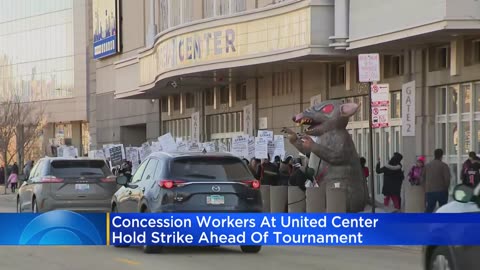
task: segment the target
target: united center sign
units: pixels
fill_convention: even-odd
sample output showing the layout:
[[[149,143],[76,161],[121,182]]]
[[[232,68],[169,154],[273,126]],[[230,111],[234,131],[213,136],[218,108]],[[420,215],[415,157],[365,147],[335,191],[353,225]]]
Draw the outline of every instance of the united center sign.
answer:
[[[142,86],[155,82],[158,76],[170,71],[186,67],[213,63],[224,60],[246,59],[262,55],[274,54],[284,50],[293,49],[310,45],[310,8],[304,8],[292,12],[260,19],[208,29],[200,30],[165,38],[158,41],[153,49],[144,53],[140,57],[140,82]]]

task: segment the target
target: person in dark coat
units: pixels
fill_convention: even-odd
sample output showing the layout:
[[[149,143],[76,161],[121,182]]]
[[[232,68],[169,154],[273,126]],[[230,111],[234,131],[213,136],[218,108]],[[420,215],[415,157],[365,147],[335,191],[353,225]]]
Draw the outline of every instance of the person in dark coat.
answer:
[[[263,160],[262,164],[258,167],[256,175],[257,175],[262,185],[270,185],[275,186],[279,184],[279,170],[278,166],[271,162],[270,161],[270,156],[268,156],[268,158]]]
[[[2,167],[0,167],[0,184],[4,184],[5,182],[5,169],[2,165]]]
[[[281,162],[279,169],[279,177],[280,185],[285,186],[287,186],[289,183],[289,177],[291,176],[292,172],[292,161],[293,157],[292,156],[288,156],[285,160]]]
[[[289,178],[289,182],[290,186],[295,186],[299,187],[302,191],[306,191],[305,182],[307,181],[307,177],[305,173],[302,169],[302,166],[301,159],[296,159],[294,162],[293,167],[293,171],[290,177]]]
[[[402,183],[404,179],[404,174],[401,162],[403,158],[401,154],[396,152],[390,160],[383,168],[380,164],[380,157],[376,166],[376,174],[384,174],[384,181],[382,190],[382,194],[385,196],[384,200],[384,204],[387,208],[390,203],[390,199],[393,203],[395,208],[399,210],[401,209],[401,191]]]

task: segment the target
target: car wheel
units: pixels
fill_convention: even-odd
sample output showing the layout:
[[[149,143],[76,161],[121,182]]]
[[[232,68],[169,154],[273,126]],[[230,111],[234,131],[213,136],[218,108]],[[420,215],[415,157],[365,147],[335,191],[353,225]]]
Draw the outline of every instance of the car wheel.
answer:
[[[447,247],[441,246],[435,249],[432,253],[430,260],[429,270],[456,270],[454,265],[453,262],[452,257]]]
[[[150,246],[144,245],[143,248],[143,252],[147,254],[153,254],[160,253],[163,249],[163,247],[159,246]]]
[[[116,205],[113,205],[112,207],[112,211],[110,212],[117,213],[118,213],[118,209]],[[113,245],[114,247],[119,248],[127,248],[130,246],[128,245]]]
[[[34,213],[38,213],[38,207],[35,197],[32,201],[32,212]]]
[[[17,198],[17,213],[22,213],[21,204],[21,202],[19,198]]]
[[[260,252],[260,251],[262,247],[263,246],[241,246],[241,248],[242,252],[247,253],[256,253]]]

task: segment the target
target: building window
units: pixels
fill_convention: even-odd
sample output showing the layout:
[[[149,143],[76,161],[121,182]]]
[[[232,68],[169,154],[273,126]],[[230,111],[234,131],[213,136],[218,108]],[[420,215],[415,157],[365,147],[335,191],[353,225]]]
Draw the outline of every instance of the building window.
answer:
[[[397,118],[401,118],[402,113],[401,109],[401,91],[396,91],[391,93],[391,117],[392,119]]]
[[[233,13],[236,13],[246,11],[246,0],[231,0],[232,9]]]
[[[194,94],[190,93],[186,93],[185,95],[185,99],[186,109],[194,108],[195,104],[195,99]]]
[[[236,101],[245,101],[247,98],[247,90],[246,83],[240,83],[236,85]]]
[[[180,95],[176,94],[178,95],[174,95],[173,98],[173,110],[175,111],[179,111],[180,109]]]
[[[215,16],[215,0],[204,0],[204,6],[203,4],[204,12],[204,18],[210,18]]]
[[[182,24],[192,22],[194,19],[194,1],[199,1],[197,0],[182,0],[182,8],[181,6],[182,12]]]
[[[471,84],[465,84],[461,86],[460,97],[461,95],[461,112],[464,113],[469,113],[472,101]]]
[[[288,71],[284,72],[280,72],[274,73],[272,75],[272,95],[275,96],[284,96],[292,93],[293,91],[293,71]]]
[[[213,106],[214,104],[214,93],[213,89],[206,89],[205,92],[205,106]]]
[[[160,4],[159,2],[160,8],[160,12],[159,17],[160,15],[159,22],[159,32],[162,32],[168,29],[169,27],[169,18],[168,14],[169,0],[160,0]]]
[[[216,11],[215,15],[218,16],[222,16],[231,14],[230,13],[230,0],[216,0]]]
[[[161,112],[168,112],[168,99],[167,97],[163,97],[162,99],[161,97]]]
[[[450,48],[449,44],[444,46],[440,46],[432,48],[430,48],[429,53],[429,57],[430,71],[435,71],[444,70],[450,68]]]
[[[403,75],[404,70],[403,72],[404,59],[403,55],[385,55],[384,58],[384,77],[386,78],[397,77]]]
[[[466,39],[464,42],[464,61],[466,66],[477,64],[480,64],[480,39],[476,38],[477,39]]]
[[[478,152],[480,148],[479,140],[480,136],[480,132],[476,119],[480,116],[477,111],[480,103],[477,99],[480,91],[475,83],[460,84],[439,87],[435,90],[437,95],[436,102],[436,128],[435,132],[436,136],[436,147],[440,148],[445,150],[445,162],[449,163],[452,170],[452,185],[455,185],[460,177],[460,171],[461,163],[467,158],[468,152],[473,151]],[[473,108],[476,112],[471,112]]]
[[[229,102],[229,88],[226,86],[222,86],[220,89],[220,103],[223,104],[228,104]]]
[[[331,73],[330,75],[331,85],[332,86],[342,85],[345,84],[346,80],[346,71],[345,64],[332,64],[330,69]]]

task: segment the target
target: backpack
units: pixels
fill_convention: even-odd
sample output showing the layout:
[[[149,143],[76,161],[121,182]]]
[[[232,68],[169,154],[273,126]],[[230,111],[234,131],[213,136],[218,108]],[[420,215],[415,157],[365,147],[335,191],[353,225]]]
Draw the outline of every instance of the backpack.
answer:
[[[472,162],[466,171],[466,179],[464,180],[464,184],[471,186],[476,186],[479,182],[480,184],[480,163],[478,162]]]
[[[413,166],[409,174],[409,182],[413,185],[419,185],[420,183],[421,178],[422,168],[415,166]]]

